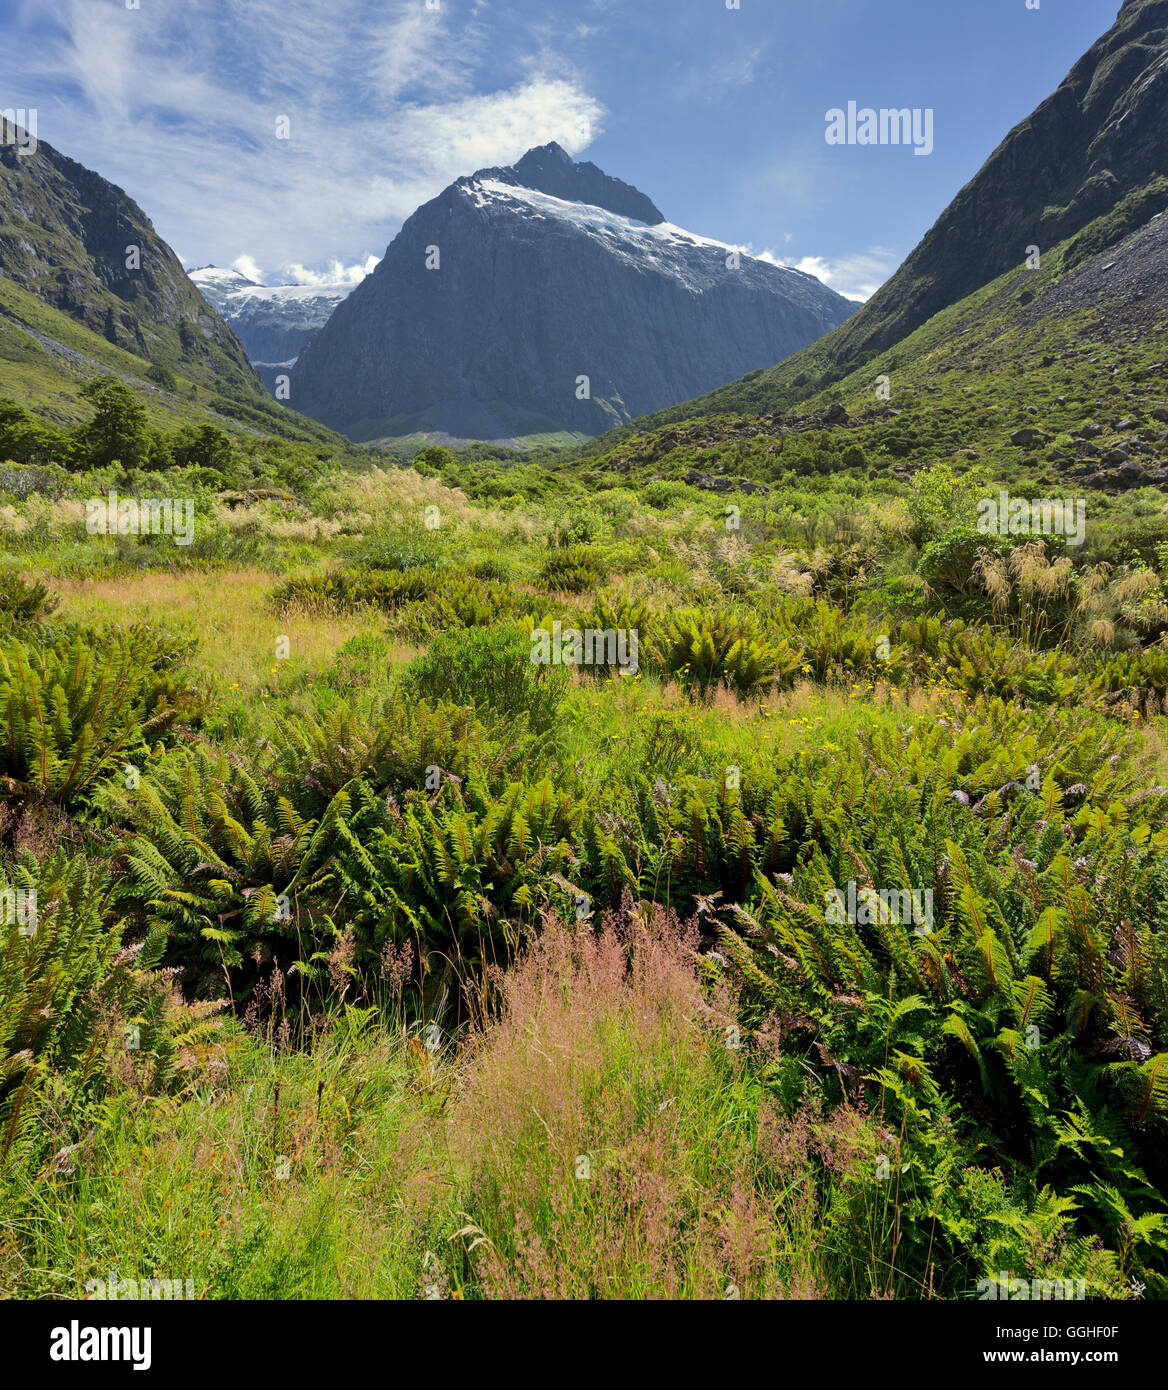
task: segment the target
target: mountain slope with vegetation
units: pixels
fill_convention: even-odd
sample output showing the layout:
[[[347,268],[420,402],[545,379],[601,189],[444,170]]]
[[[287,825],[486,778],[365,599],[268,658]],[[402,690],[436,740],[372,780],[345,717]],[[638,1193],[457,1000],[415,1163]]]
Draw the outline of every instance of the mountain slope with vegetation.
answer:
[[[260,386],[233,334],[192,285],[171,249],[160,239],[142,209],[120,189],[41,141],[32,155],[9,144],[0,151],[0,274],[133,355],[220,389],[231,387],[258,397]]]
[[[1010,132],[976,177],[956,197],[895,275],[844,326],[778,366],[651,417],[649,424],[729,411],[785,408],[812,395],[908,337],[939,312],[1028,261],[1033,247],[1045,258],[1057,245],[1078,239],[1080,256],[1116,241],[1168,203],[1168,0],[1126,0],[1113,27],[1084,55],[1055,94]]]
[[[978,461],[1033,487],[1083,485],[1122,490],[1168,483],[1168,428],[1158,390],[1168,352],[1168,214],[1156,213],[1121,241],[1083,259],[1081,251],[1113,236],[1114,219],[1102,219],[1043,258],[1041,269],[1019,266],[935,317],[896,346],[836,379],[819,344],[774,370],[739,382],[719,412],[707,397],[688,418],[650,417],[570,454],[496,463],[446,460],[442,475],[472,490],[539,485],[538,478],[602,485],[608,480],[682,479],[706,489],[727,489],[737,480],[779,489],[802,478],[824,474],[905,480],[922,467],[944,461],[960,469]]]
[[[121,190],[41,141],[33,154],[19,153],[15,144],[0,147],[0,394],[54,424],[70,426],[88,414],[81,388],[96,376],[112,372],[145,398],[150,412],[160,425],[211,421],[222,427],[348,448],[328,430],[278,405],[266,391],[230,329],[204,299],[141,209]]]

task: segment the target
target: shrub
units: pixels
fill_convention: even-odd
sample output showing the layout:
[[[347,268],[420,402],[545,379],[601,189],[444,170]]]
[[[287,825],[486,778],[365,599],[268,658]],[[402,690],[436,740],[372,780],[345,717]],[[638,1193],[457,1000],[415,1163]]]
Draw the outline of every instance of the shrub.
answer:
[[[784,639],[768,640],[754,621],[738,615],[687,610],[671,615],[665,622],[654,653],[661,667],[680,681],[686,690],[706,695],[716,685],[725,685],[742,697],[775,683],[790,684],[799,668],[800,654]]]
[[[594,553],[585,546],[572,544],[562,548],[554,549],[546,556],[540,571],[540,582],[548,589],[574,594],[588,591],[596,587],[602,580],[603,574],[600,564]]]
[[[949,464],[940,463],[915,473],[911,482],[909,495],[906,501],[912,522],[911,538],[915,544],[923,546],[955,527],[968,524],[973,520],[977,502],[989,485],[989,473],[983,466],[977,465],[958,475]]]
[[[918,562],[917,571],[935,591],[943,595],[967,596],[983,592],[977,569],[977,563],[981,552],[999,553],[1010,550],[1010,538],[982,532],[975,525],[965,524],[950,529],[926,546]]]
[[[59,605],[59,600],[51,596],[46,586],[40,581],[28,584],[12,571],[2,571],[0,575],[0,622],[5,620],[15,627],[39,621],[51,615]]]
[[[565,668],[536,664],[531,659],[530,629],[514,623],[501,626],[450,631],[436,638],[425,653],[408,666],[402,676],[402,690],[416,697],[474,707],[484,717],[506,720],[524,718],[531,731],[540,733],[551,729],[570,680]]]
[[[184,1008],[173,996],[172,975],[156,970],[164,940],[158,933],[134,947],[123,948],[121,919],[110,912],[114,888],[108,868],[91,869],[83,856],[61,850],[38,862],[29,854],[0,879],[0,893],[35,895],[31,926],[17,920],[0,924],[0,1164],[25,1157],[38,1167],[47,1147],[81,1141],[93,1105],[131,1078],[136,1089],[162,1092],[218,1024],[214,1004]],[[44,1113],[43,1099],[50,1086],[56,1089],[55,1115]],[[133,1029],[133,1048],[127,1048],[127,1025]]]
[[[48,801],[72,812],[86,806],[100,783],[134,759],[140,767],[153,744],[183,720],[201,718],[205,700],[188,685],[181,662],[190,654],[190,646],[143,627],[103,634],[73,635],[54,648],[12,639],[0,646],[0,785],[7,796],[26,806]]]
[[[433,532],[418,527],[390,531],[371,537],[354,557],[355,564],[370,570],[409,571],[421,569],[434,570],[446,564],[440,545]]]

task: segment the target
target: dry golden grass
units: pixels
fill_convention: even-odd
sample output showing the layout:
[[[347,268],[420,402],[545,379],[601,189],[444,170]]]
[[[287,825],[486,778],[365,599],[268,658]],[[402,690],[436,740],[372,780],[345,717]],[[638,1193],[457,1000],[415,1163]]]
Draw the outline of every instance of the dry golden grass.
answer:
[[[417,519],[427,506],[437,506],[444,525],[470,522],[481,518],[461,490],[448,488],[437,480],[424,477],[410,469],[374,469],[366,473],[347,475],[335,485],[334,498],[337,511],[357,523],[371,524],[376,520],[385,520],[388,514],[399,513],[402,518]]]
[[[273,613],[267,604],[273,577],[257,568],[226,572],[169,574],[145,573],[101,580],[59,579],[54,586],[61,599],[61,617],[94,624],[147,622],[200,640],[199,664],[227,688],[236,687],[246,693],[272,688],[277,680],[305,672],[313,675],[329,667],[341,645],[357,634],[384,632],[383,622],[374,614],[324,618],[305,613]],[[289,637],[290,657],[276,662],[276,643],[279,636]],[[395,659],[408,659],[409,650],[391,651]]]
[[[80,500],[74,499],[49,500],[33,495],[21,511],[10,505],[0,506],[0,535],[26,535],[38,524],[42,523],[52,531],[81,526],[85,518],[85,506]]]

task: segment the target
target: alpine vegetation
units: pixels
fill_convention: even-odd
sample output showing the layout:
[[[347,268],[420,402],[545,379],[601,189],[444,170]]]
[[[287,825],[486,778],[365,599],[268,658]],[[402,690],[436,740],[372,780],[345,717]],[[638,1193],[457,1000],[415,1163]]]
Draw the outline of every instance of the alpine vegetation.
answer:
[[[133,1300],[153,1328],[117,1316],[59,1320],[50,1360],[164,1365],[218,1346],[224,1300],[265,1303],[259,1347],[300,1351],[304,1337],[279,1335],[298,1301],[840,1300],[888,1346],[901,1302],[947,1302],[968,1356],[1057,1320],[1049,1305],[1168,1299],[1168,0],[1130,0],[1050,100],[1004,139],[903,264],[861,306],[806,272],[884,278],[879,258],[809,241],[802,150],[855,173],[836,246],[874,246],[881,218],[909,231],[940,178],[969,173],[937,140],[931,109],[835,112],[834,137],[903,147],[861,156],[819,145],[821,98],[802,89],[789,146],[767,145],[771,123],[725,138],[716,114],[780,98],[760,79],[778,49],[740,50],[742,27],[766,7],[680,7],[666,62],[638,53],[646,18],[618,5],[564,30],[591,53],[616,26],[629,50],[607,87],[611,111],[585,90],[591,65],[534,78],[530,53],[491,62],[491,89],[468,58],[480,35],[529,42],[530,29],[485,7],[354,5],[318,44],[299,0],[274,38],[242,6],[93,7],[90,51],[151,61],[150,112],[169,87],[201,103],[187,54],[215,52],[217,93],[244,67],[243,132],[165,106],[149,120],[131,84],[101,111],[127,138],[108,142],[152,210],[200,260],[238,265],[190,277],[146,213],[117,186],[41,140],[33,153],[0,146],[0,1301]],[[610,148],[733,238],[764,224],[777,240],[746,247],[684,231],[646,194],[581,157],[604,115]],[[331,237],[363,271],[370,225],[388,253],[356,283],[299,265],[303,238]],[[1005,5],[961,34],[972,44],[1056,19]],[[44,112],[57,94],[33,43],[15,46]],[[286,405],[256,371],[228,321],[291,391]],[[3,21],[49,44],[55,28],[10,5]],[[358,66],[333,106],[323,52]],[[257,113],[254,91],[287,93],[290,112]],[[906,78],[888,43],[879,55],[894,93]],[[1080,1332],[1114,1320],[1060,1310]]]

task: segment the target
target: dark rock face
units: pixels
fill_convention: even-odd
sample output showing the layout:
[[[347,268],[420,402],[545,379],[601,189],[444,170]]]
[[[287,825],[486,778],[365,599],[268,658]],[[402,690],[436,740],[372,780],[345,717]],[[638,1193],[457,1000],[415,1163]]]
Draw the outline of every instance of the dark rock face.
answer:
[[[963,188],[902,267],[831,344],[831,359],[842,366],[854,366],[906,337],[942,309],[1025,261],[1029,245],[1045,251],[1109,210],[1122,198],[1168,173],[1168,0],[1126,0],[1113,26],[1074,67],[1057,91],[1009,134],[971,182]]]
[[[556,145],[532,151],[510,170],[486,170],[458,181],[408,219],[381,262],[306,345],[292,374],[291,406],[361,440],[431,430],[457,438],[501,439],[563,429],[592,435],[779,361],[842,323],[857,307],[807,275],[743,256],[737,261],[729,248],[669,225],[645,196],[589,164],[577,165]]]
[[[124,191],[39,140],[35,153],[21,155],[10,145],[0,146],[0,274],[127,350],[214,382],[258,395],[262,389],[234,335],[188,279],[172,250],[156,233],[148,217]]]

